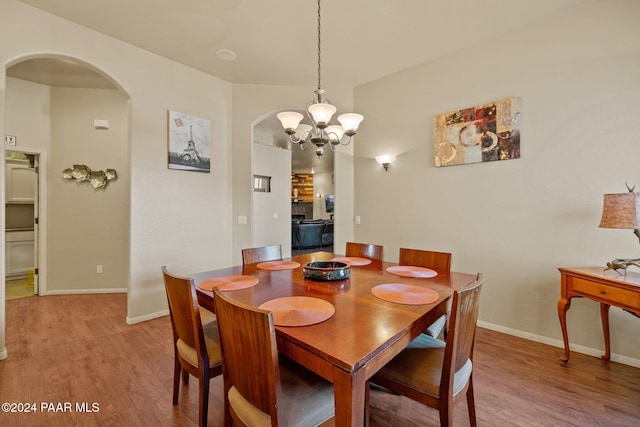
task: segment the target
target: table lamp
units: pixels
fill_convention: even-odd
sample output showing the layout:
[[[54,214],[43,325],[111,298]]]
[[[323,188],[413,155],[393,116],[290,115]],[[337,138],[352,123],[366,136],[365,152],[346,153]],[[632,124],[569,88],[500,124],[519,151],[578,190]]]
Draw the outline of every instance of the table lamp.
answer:
[[[635,235],[640,239],[640,193],[634,193],[635,186],[631,188],[627,187],[630,191],[626,193],[609,194],[605,194],[601,221],[599,227],[603,228],[632,229]],[[640,259],[616,259],[607,263],[607,269],[619,270],[620,269],[626,270],[628,266],[633,265],[640,267]]]

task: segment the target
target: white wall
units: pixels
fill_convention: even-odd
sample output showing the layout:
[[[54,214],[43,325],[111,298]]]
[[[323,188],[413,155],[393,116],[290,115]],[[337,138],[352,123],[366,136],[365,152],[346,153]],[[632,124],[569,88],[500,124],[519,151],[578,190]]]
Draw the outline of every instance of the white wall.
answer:
[[[332,179],[333,172],[316,172],[314,175],[314,197],[313,212],[314,210],[313,219],[330,219],[331,213],[326,212],[326,207],[325,196],[334,194],[334,185]],[[318,198],[318,193],[321,196]]]
[[[253,192],[252,218],[253,232],[253,246],[282,245],[283,257],[290,257],[291,237],[291,201],[290,197],[291,185],[291,151],[268,145],[267,141],[263,143],[253,143],[253,174],[271,177],[271,192]],[[257,139],[261,142],[265,139]]]
[[[397,260],[399,246],[453,252],[453,270],[485,273],[485,284],[481,301],[480,321],[499,329],[560,345],[562,340],[557,311],[560,288],[559,266],[603,266],[612,258],[636,258],[640,250],[637,239],[631,232],[598,228],[604,193],[626,192],[625,182],[640,187],[640,143],[637,136],[640,132],[640,2],[633,0],[590,1],[563,17],[549,20],[355,89],[356,110],[365,115],[367,125],[361,127],[356,145],[355,214],[362,216],[362,225],[355,225],[356,240],[384,244],[388,260]],[[522,96],[521,159],[441,168],[434,168],[434,115],[513,96]],[[569,339],[584,350],[600,354],[603,342],[597,302],[575,299],[568,313]],[[640,362],[640,320],[615,308],[610,311],[613,354],[617,360]],[[388,153],[399,156],[386,173],[375,161],[375,156]]]
[[[159,268],[165,263],[170,270],[183,274],[226,266],[231,263],[231,160],[231,85],[219,79],[173,62],[56,17],[13,0],[1,0],[0,29],[0,60],[2,70],[24,59],[45,55],[75,58],[90,64],[112,78],[130,98],[129,139],[131,164],[129,262],[128,293],[127,321],[135,322],[167,313],[166,297]],[[167,170],[167,113],[169,109],[211,119],[212,166],[210,174]],[[4,282],[0,288],[0,359],[4,350]],[[0,71],[0,118],[5,116],[4,96],[6,79],[4,71]],[[4,120],[0,120],[0,135],[6,134]],[[4,236],[0,249],[4,253]],[[3,265],[0,274],[5,275]]]
[[[130,189],[128,123],[129,110],[127,96],[120,91],[113,89],[55,88],[51,88],[51,119],[52,135],[47,182],[48,192],[48,266],[43,270],[47,276],[47,293],[126,291],[128,286],[129,193]],[[110,182],[105,189],[93,189],[90,183],[62,179],[62,170],[72,168],[74,164],[86,165],[93,171],[115,169],[119,178]],[[109,129],[94,129],[94,119],[109,120]],[[102,265],[103,273],[97,275],[97,265]]]

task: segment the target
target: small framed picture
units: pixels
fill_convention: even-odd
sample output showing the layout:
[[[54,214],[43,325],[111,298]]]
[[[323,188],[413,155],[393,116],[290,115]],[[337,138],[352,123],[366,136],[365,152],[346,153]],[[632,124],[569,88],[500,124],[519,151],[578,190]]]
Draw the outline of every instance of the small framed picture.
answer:
[[[210,173],[210,120],[174,111],[168,110],[168,168],[171,169]]]

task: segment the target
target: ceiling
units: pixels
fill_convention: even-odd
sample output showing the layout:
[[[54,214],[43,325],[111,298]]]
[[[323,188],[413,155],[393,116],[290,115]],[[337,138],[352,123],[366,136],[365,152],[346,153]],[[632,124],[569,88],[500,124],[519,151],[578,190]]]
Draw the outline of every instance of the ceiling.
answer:
[[[317,84],[317,2],[312,0],[126,0],[19,0],[24,3],[46,11],[94,30],[233,83],[306,86],[314,89]],[[322,85],[330,97],[331,87],[355,87],[510,32],[514,29],[570,12],[571,8],[587,0],[323,0],[322,5]],[[67,61],[38,59],[15,65],[6,73],[11,76],[54,86],[91,87],[114,87],[111,83],[89,68]],[[220,59],[216,53],[222,49],[232,50],[238,56],[233,62]],[[310,147],[304,157],[315,158]]]
[[[317,3],[313,0],[71,0],[21,0],[22,2],[84,26],[233,83],[316,86],[317,68]],[[509,32],[515,29],[566,11],[585,0],[324,0],[322,4],[322,84],[329,92],[332,86],[357,86]],[[221,49],[230,49],[238,55],[236,61],[223,61],[215,53]]]

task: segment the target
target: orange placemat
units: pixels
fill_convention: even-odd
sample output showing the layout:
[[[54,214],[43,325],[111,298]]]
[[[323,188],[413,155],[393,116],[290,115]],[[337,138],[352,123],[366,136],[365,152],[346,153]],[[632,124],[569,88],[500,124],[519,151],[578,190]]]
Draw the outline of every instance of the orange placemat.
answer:
[[[376,285],[371,290],[372,294],[377,297],[386,301],[402,304],[415,305],[430,304],[436,302],[439,298],[439,294],[434,290],[413,285],[394,283]]]
[[[258,307],[262,309],[269,310],[273,313],[274,324],[278,326],[306,326],[320,323],[330,318],[335,312],[335,307],[329,302],[318,298],[299,296],[277,298],[266,302]]]
[[[230,275],[228,276],[221,276],[205,280],[199,284],[200,289],[207,291],[212,291],[216,286],[222,291],[230,291],[243,289],[251,287],[257,284],[259,281],[257,277],[245,275]]]
[[[362,266],[366,265],[371,264],[371,260],[367,258],[355,257],[335,257],[337,258],[332,258],[331,261],[342,262],[348,263],[349,265],[354,266]]]
[[[298,268],[301,264],[297,262],[293,261],[281,260],[275,261],[270,261],[258,263],[257,266],[258,268],[266,270],[290,270]]]
[[[387,268],[388,272],[395,275],[405,277],[424,278],[428,278],[437,276],[437,272],[431,269],[423,267],[411,266],[403,266],[392,266]]]

